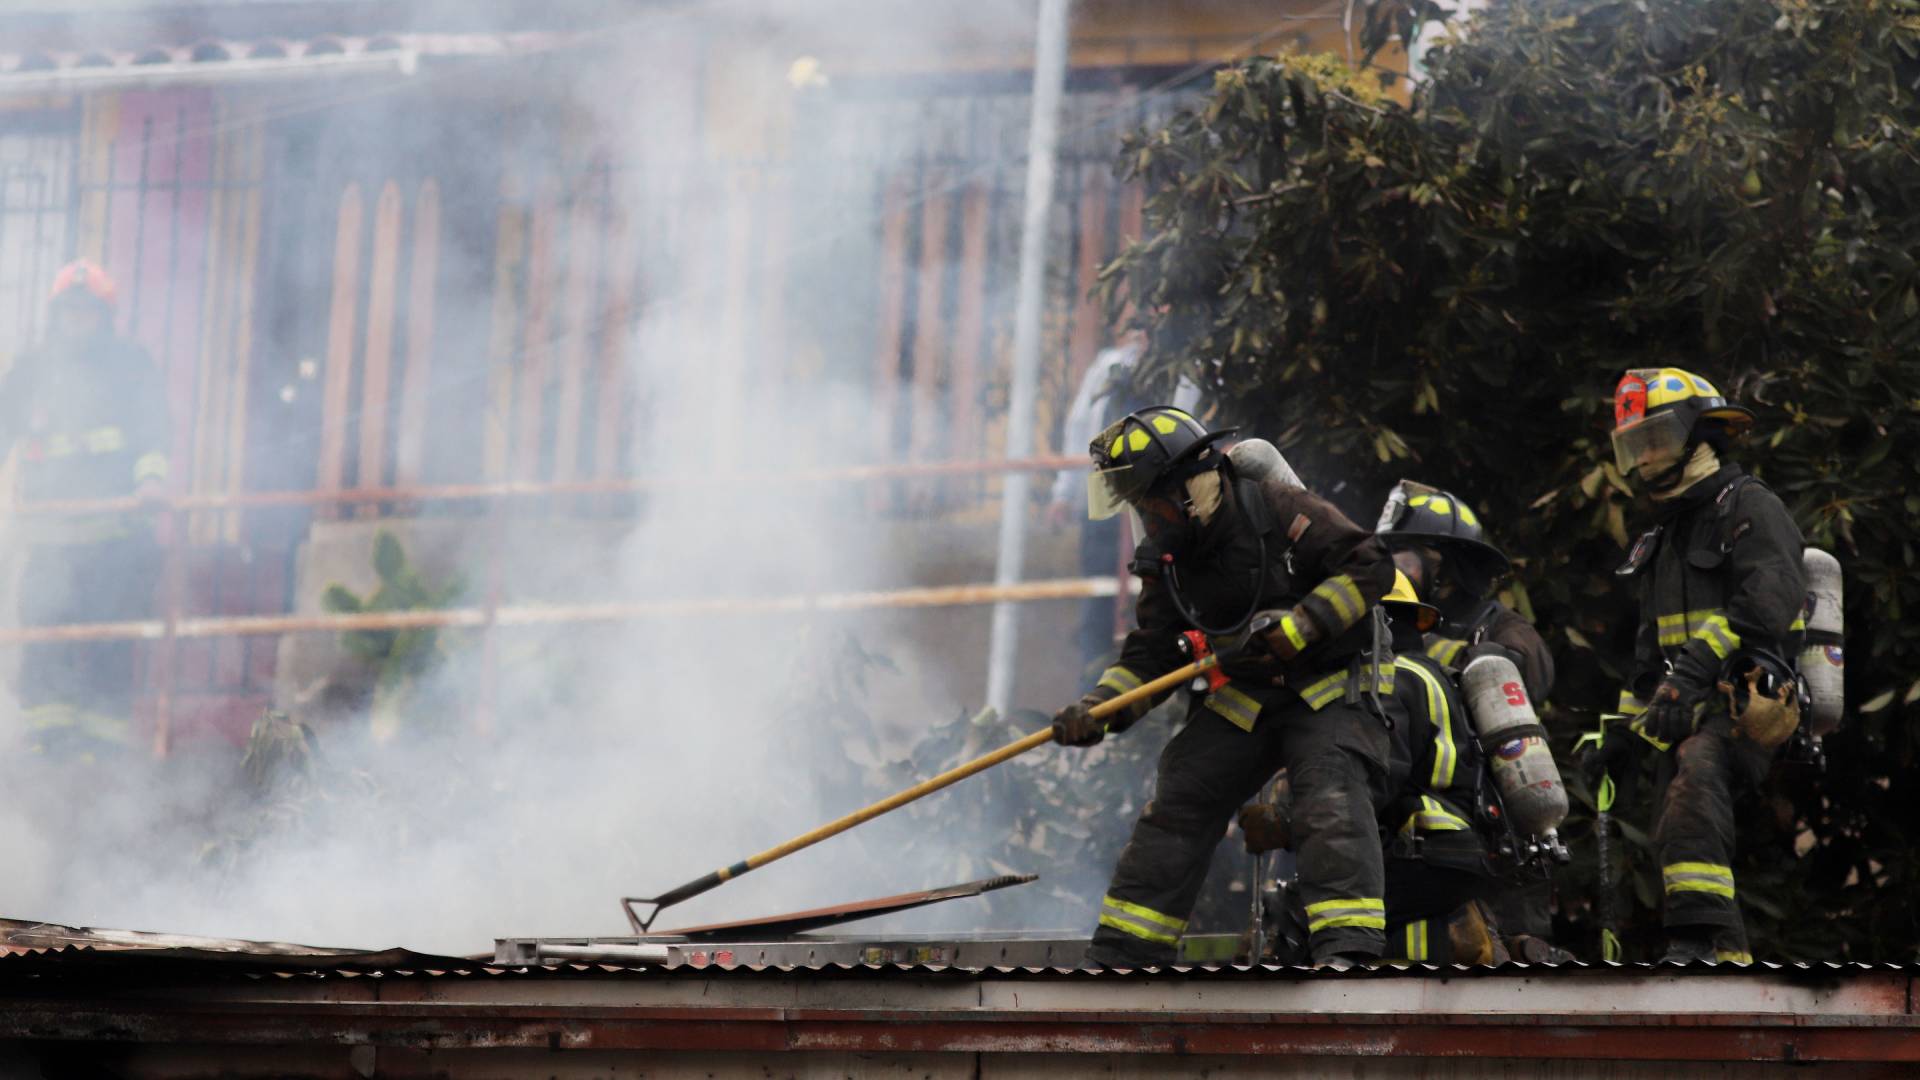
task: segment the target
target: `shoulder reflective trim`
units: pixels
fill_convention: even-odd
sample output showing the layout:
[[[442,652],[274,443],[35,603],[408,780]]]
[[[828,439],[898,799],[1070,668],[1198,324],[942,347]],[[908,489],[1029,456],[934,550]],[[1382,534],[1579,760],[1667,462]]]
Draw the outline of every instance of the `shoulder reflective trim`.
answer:
[[[136,482],[166,479],[169,473],[169,465],[167,455],[157,452],[142,455],[134,464],[134,478]]]
[[[1663,880],[1666,893],[1689,892],[1704,892],[1732,899],[1735,895],[1735,882],[1731,868],[1724,865],[1699,862],[1682,862],[1664,865],[1663,870]]]
[[[1380,898],[1356,898],[1324,901],[1307,906],[1310,934],[1341,927],[1358,927],[1385,930],[1385,905]]]
[[[1417,920],[1406,925],[1405,958],[1412,961],[1426,961],[1429,957],[1429,920]]]
[[[1252,731],[1262,706],[1257,700],[1228,684],[1220,687],[1209,694],[1204,701],[1205,706],[1245,731]]]
[[[1126,693],[1143,685],[1143,680],[1129,669],[1118,665],[1107,668],[1095,686],[1114,690],[1118,693]]]
[[[1716,963],[1726,963],[1742,965],[1750,965],[1754,963],[1753,955],[1748,951],[1720,950],[1716,949],[1715,959]]]
[[[1430,778],[1430,787],[1443,790],[1452,786],[1457,762],[1457,752],[1451,732],[1451,714],[1444,689],[1434,675],[1418,662],[1404,657],[1396,657],[1396,667],[1415,676],[1424,686],[1429,718],[1436,730],[1434,740],[1434,760]]]
[[[1366,610],[1366,605],[1357,585],[1349,575],[1340,574],[1325,579],[1310,592],[1310,596],[1320,598],[1332,607],[1343,629],[1357,622]]]
[[[1124,915],[1135,918],[1160,927],[1178,932],[1184,930],[1188,924],[1187,920],[1175,918],[1142,905],[1131,903],[1108,895],[1103,897],[1102,908]]]
[[[1436,637],[1429,641],[1425,650],[1427,656],[1449,667],[1454,667],[1467,644],[1464,640]]]
[[[1307,648],[1308,642],[1299,628],[1292,612],[1288,612],[1280,619],[1279,628],[1288,642],[1292,645],[1296,652],[1303,651]]]

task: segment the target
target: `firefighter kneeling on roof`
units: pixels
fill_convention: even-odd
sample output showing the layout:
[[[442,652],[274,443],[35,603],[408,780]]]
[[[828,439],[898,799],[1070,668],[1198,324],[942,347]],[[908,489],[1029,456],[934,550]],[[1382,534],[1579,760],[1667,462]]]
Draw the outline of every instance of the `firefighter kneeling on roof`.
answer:
[[[1054,717],[1057,741],[1086,747],[1140,719],[1151,706],[1144,701],[1106,726],[1088,714],[1093,706],[1187,663],[1181,644],[1195,631],[1222,656],[1222,680],[1195,694],[1188,720],[1161,754],[1153,798],[1136,824],[1104,897],[1088,960],[1107,967],[1170,965],[1214,852],[1233,814],[1282,766],[1290,772],[1300,877],[1315,962],[1341,964],[1382,956],[1386,916],[1381,846],[1372,822],[1385,788],[1394,668],[1377,602],[1393,585],[1394,565],[1376,537],[1275,469],[1256,480],[1219,446],[1232,431],[1210,431],[1183,410],[1161,406],[1132,413],[1093,440],[1089,513],[1100,517],[1131,510],[1142,528],[1132,570],[1143,580],[1135,628],[1094,690]]]
[[[1450,669],[1422,649],[1423,638],[1440,622],[1440,611],[1424,602],[1402,572],[1381,602],[1391,624],[1396,676],[1394,694],[1404,721],[1391,731],[1390,796],[1378,820],[1386,838],[1385,865],[1388,957],[1416,962],[1494,964],[1510,959],[1487,903],[1517,885],[1541,878],[1548,851],[1529,857],[1530,840],[1548,841],[1559,851],[1555,830],[1567,811],[1564,790],[1514,663],[1498,653],[1475,658],[1466,681],[1477,690],[1471,706]],[[1248,851],[1254,854],[1293,846],[1290,806],[1251,804],[1238,815]],[[1297,962],[1291,950],[1305,919],[1292,905],[1275,913],[1275,960]],[[1488,690],[1500,704],[1490,709]]]
[[[1756,789],[1799,722],[1798,680],[1789,659],[1799,654],[1808,589],[1801,534],[1778,496],[1721,456],[1753,423],[1753,413],[1728,401],[1706,379],[1677,368],[1630,370],[1616,387],[1613,443],[1619,469],[1650,492],[1656,524],[1637,541],[1619,574],[1634,579],[1640,603],[1634,674],[1620,702],[1632,730],[1610,732],[1588,763],[1589,775],[1622,775],[1649,746],[1669,756],[1660,761],[1663,784],[1654,836],[1662,867],[1669,960],[1751,962],[1733,873],[1736,795]]]

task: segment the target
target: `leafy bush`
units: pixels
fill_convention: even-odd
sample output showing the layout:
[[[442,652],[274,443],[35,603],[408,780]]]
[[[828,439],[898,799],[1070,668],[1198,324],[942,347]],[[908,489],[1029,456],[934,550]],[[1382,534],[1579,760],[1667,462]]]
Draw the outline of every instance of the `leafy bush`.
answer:
[[[431,715],[416,699],[424,676],[444,658],[443,634],[438,627],[418,627],[392,630],[358,630],[341,633],[341,643],[349,653],[372,666],[375,676],[371,702],[371,727],[377,739],[392,738],[408,715]],[[410,565],[399,542],[393,534],[382,529],[375,537],[373,564],[380,584],[364,598],[339,584],[329,585],[322,595],[322,607],[330,613],[383,613],[445,608],[454,604],[465,591],[465,582],[458,578],[438,586],[431,585]]]
[[[1632,600],[1610,577],[1644,508],[1609,461],[1607,396],[1623,368],[1671,363],[1703,373],[1760,414],[1758,435],[1736,454],[1788,501],[1811,542],[1837,552],[1847,569],[1850,727],[1829,743],[1829,772],[1777,775],[1765,814],[1744,816],[1739,878],[1758,952],[1775,956],[1903,960],[1915,956],[1920,880],[1915,720],[1920,718],[1920,630],[1901,617],[1920,597],[1913,569],[1920,522],[1913,449],[1920,438],[1920,6],[1908,0],[1534,0],[1496,3],[1426,57],[1430,77],[1406,107],[1361,93],[1366,82],[1321,62],[1262,58],[1219,72],[1209,101],[1125,142],[1119,170],[1148,185],[1147,234],[1102,275],[1114,311],[1131,310],[1155,341],[1137,376],[1146,388],[1166,388],[1181,371],[1212,387],[1246,426],[1281,443],[1308,477],[1366,521],[1400,475],[1445,485],[1470,500],[1517,561],[1511,598],[1547,631],[1563,673],[1555,704],[1563,737],[1609,704],[1631,652]],[[1642,845],[1633,844],[1640,952],[1650,948],[1657,888]],[[1594,875],[1589,862],[1561,881],[1563,916],[1578,923]],[[1374,24],[1407,27],[1432,5],[1375,6]]]

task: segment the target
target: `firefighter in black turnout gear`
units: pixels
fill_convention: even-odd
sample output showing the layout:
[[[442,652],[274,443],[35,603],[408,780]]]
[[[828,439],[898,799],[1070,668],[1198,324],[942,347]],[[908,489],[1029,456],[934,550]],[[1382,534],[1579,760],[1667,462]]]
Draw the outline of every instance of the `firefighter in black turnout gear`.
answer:
[[[1495,584],[1511,570],[1507,556],[1486,540],[1484,529],[1474,511],[1454,494],[1404,479],[1390,493],[1377,526],[1381,539],[1421,596],[1440,611],[1441,623],[1425,637],[1425,653],[1457,671],[1464,666],[1475,646],[1495,646],[1520,669],[1529,694],[1536,702],[1547,700],[1555,678],[1552,655],[1541,636],[1527,620],[1494,597]]]
[[[1215,849],[1231,817],[1280,767],[1289,770],[1300,876],[1315,961],[1341,963],[1381,956],[1386,925],[1381,847],[1374,823],[1376,802],[1384,796],[1394,669],[1376,602],[1393,585],[1393,564],[1377,539],[1318,496],[1273,475],[1258,482],[1241,477],[1219,445],[1231,431],[1211,432],[1182,410],[1164,406],[1137,411],[1103,431],[1091,444],[1090,515],[1134,511],[1144,527],[1133,567],[1143,581],[1135,629],[1092,691],[1054,717],[1056,739],[1068,745],[1091,745],[1137,721],[1151,706],[1145,701],[1104,727],[1088,713],[1093,706],[1185,664],[1192,631],[1222,655],[1221,680],[1195,695],[1185,724],[1161,754],[1154,795],[1137,823],[1104,898],[1088,959],[1096,964],[1130,967],[1171,964]]]
[[[1635,733],[1611,732],[1594,763],[1603,768],[1649,744],[1671,755],[1653,834],[1662,866],[1669,959],[1751,963],[1731,862],[1735,849],[1735,799],[1763,781],[1773,756],[1798,722],[1796,680],[1786,659],[1799,655],[1807,591],[1802,536],[1779,497],[1722,457],[1731,441],[1751,428],[1753,413],[1727,401],[1709,381],[1679,368],[1630,370],[1616,387],[1613,443],[1619,468],[1649,490],[1655,506],[1655,525],[1638,539],[1619,574],[1633,579],[1640,601],[1634,672],[1620,704]]]
[[[1484,527],[1471,506],[1450,492],[1404,479],[1391,490],[1376,527],[1383,541],[1422,598],[1440,610],[1440,623],[1424,638],[1424,652],[1456,673],[1477,656],[1493,651],[1511,660],[1519,670],[1528,693],[1534,702],[1545,702],[1553,689],[1555,670],[1550,648],[1529,621],[1502,603],[1494,594],[1496,584],[1511,571],[1510,559],[1487,540]],[[1572,958],[1552,944],[1551,882],[1542,878],[1501,893],[1490,903],[1512,955],[1529,962],[1559,962]]]
[[[1396,573],[1394,587],[1380,602],[1390,621],[1395,669],[1394,695],[1403,721],[1390,732],[1389,795],[1378,818],[1385,840],[1386,958],[1428,963],[1497,963],[1508,959],[1478,902],[1497,893],[1499,885],[1487,840],[1501,825],[1480,809],[1491,802],[1486,762],[1465,703],[1451,672],[1423,651],[1423,637],[1439,624],[1439,610],[1421,601],[1405,573]],[[1289,806],[1256,803],[1238,814],[1248,852],[1255,854],[1291,846]],[[1297,909],[1278,914],[1288,928],[1274,936],[1281,962],[1298,962],[1289,953],[1302,920]]]
[[[168,466],[166,393],[161,373],[144,349],[113,332],[115,284],[99,266],[81,259],[60,270],[51,291],[47,337],[16,360],[0,383],[0,453],[18,445],[20,494],[26,501],[164,497]],[[21,621],[28,626],[141,619],[152,613],[162,559],[155,523],[149,515],[109,513],[33,520],[22,525],[30,545],[21,587]],[[18,696],[35,747],[59,756],[89,757],[127,745],[136,684],[133,642],[38,642],[24,648]]]

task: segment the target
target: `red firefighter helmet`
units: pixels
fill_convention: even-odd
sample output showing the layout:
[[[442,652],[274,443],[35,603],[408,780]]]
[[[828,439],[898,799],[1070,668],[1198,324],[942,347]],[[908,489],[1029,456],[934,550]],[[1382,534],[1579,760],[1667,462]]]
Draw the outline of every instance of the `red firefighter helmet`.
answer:
[[[49,300],[57,300],[75,289],[81,289],[98,301],[110,307],[115,304],[117,293],[116,284],[106,271],[93,261],[82,258],[73,261],[62,267],[55,277],[49,295]]]

